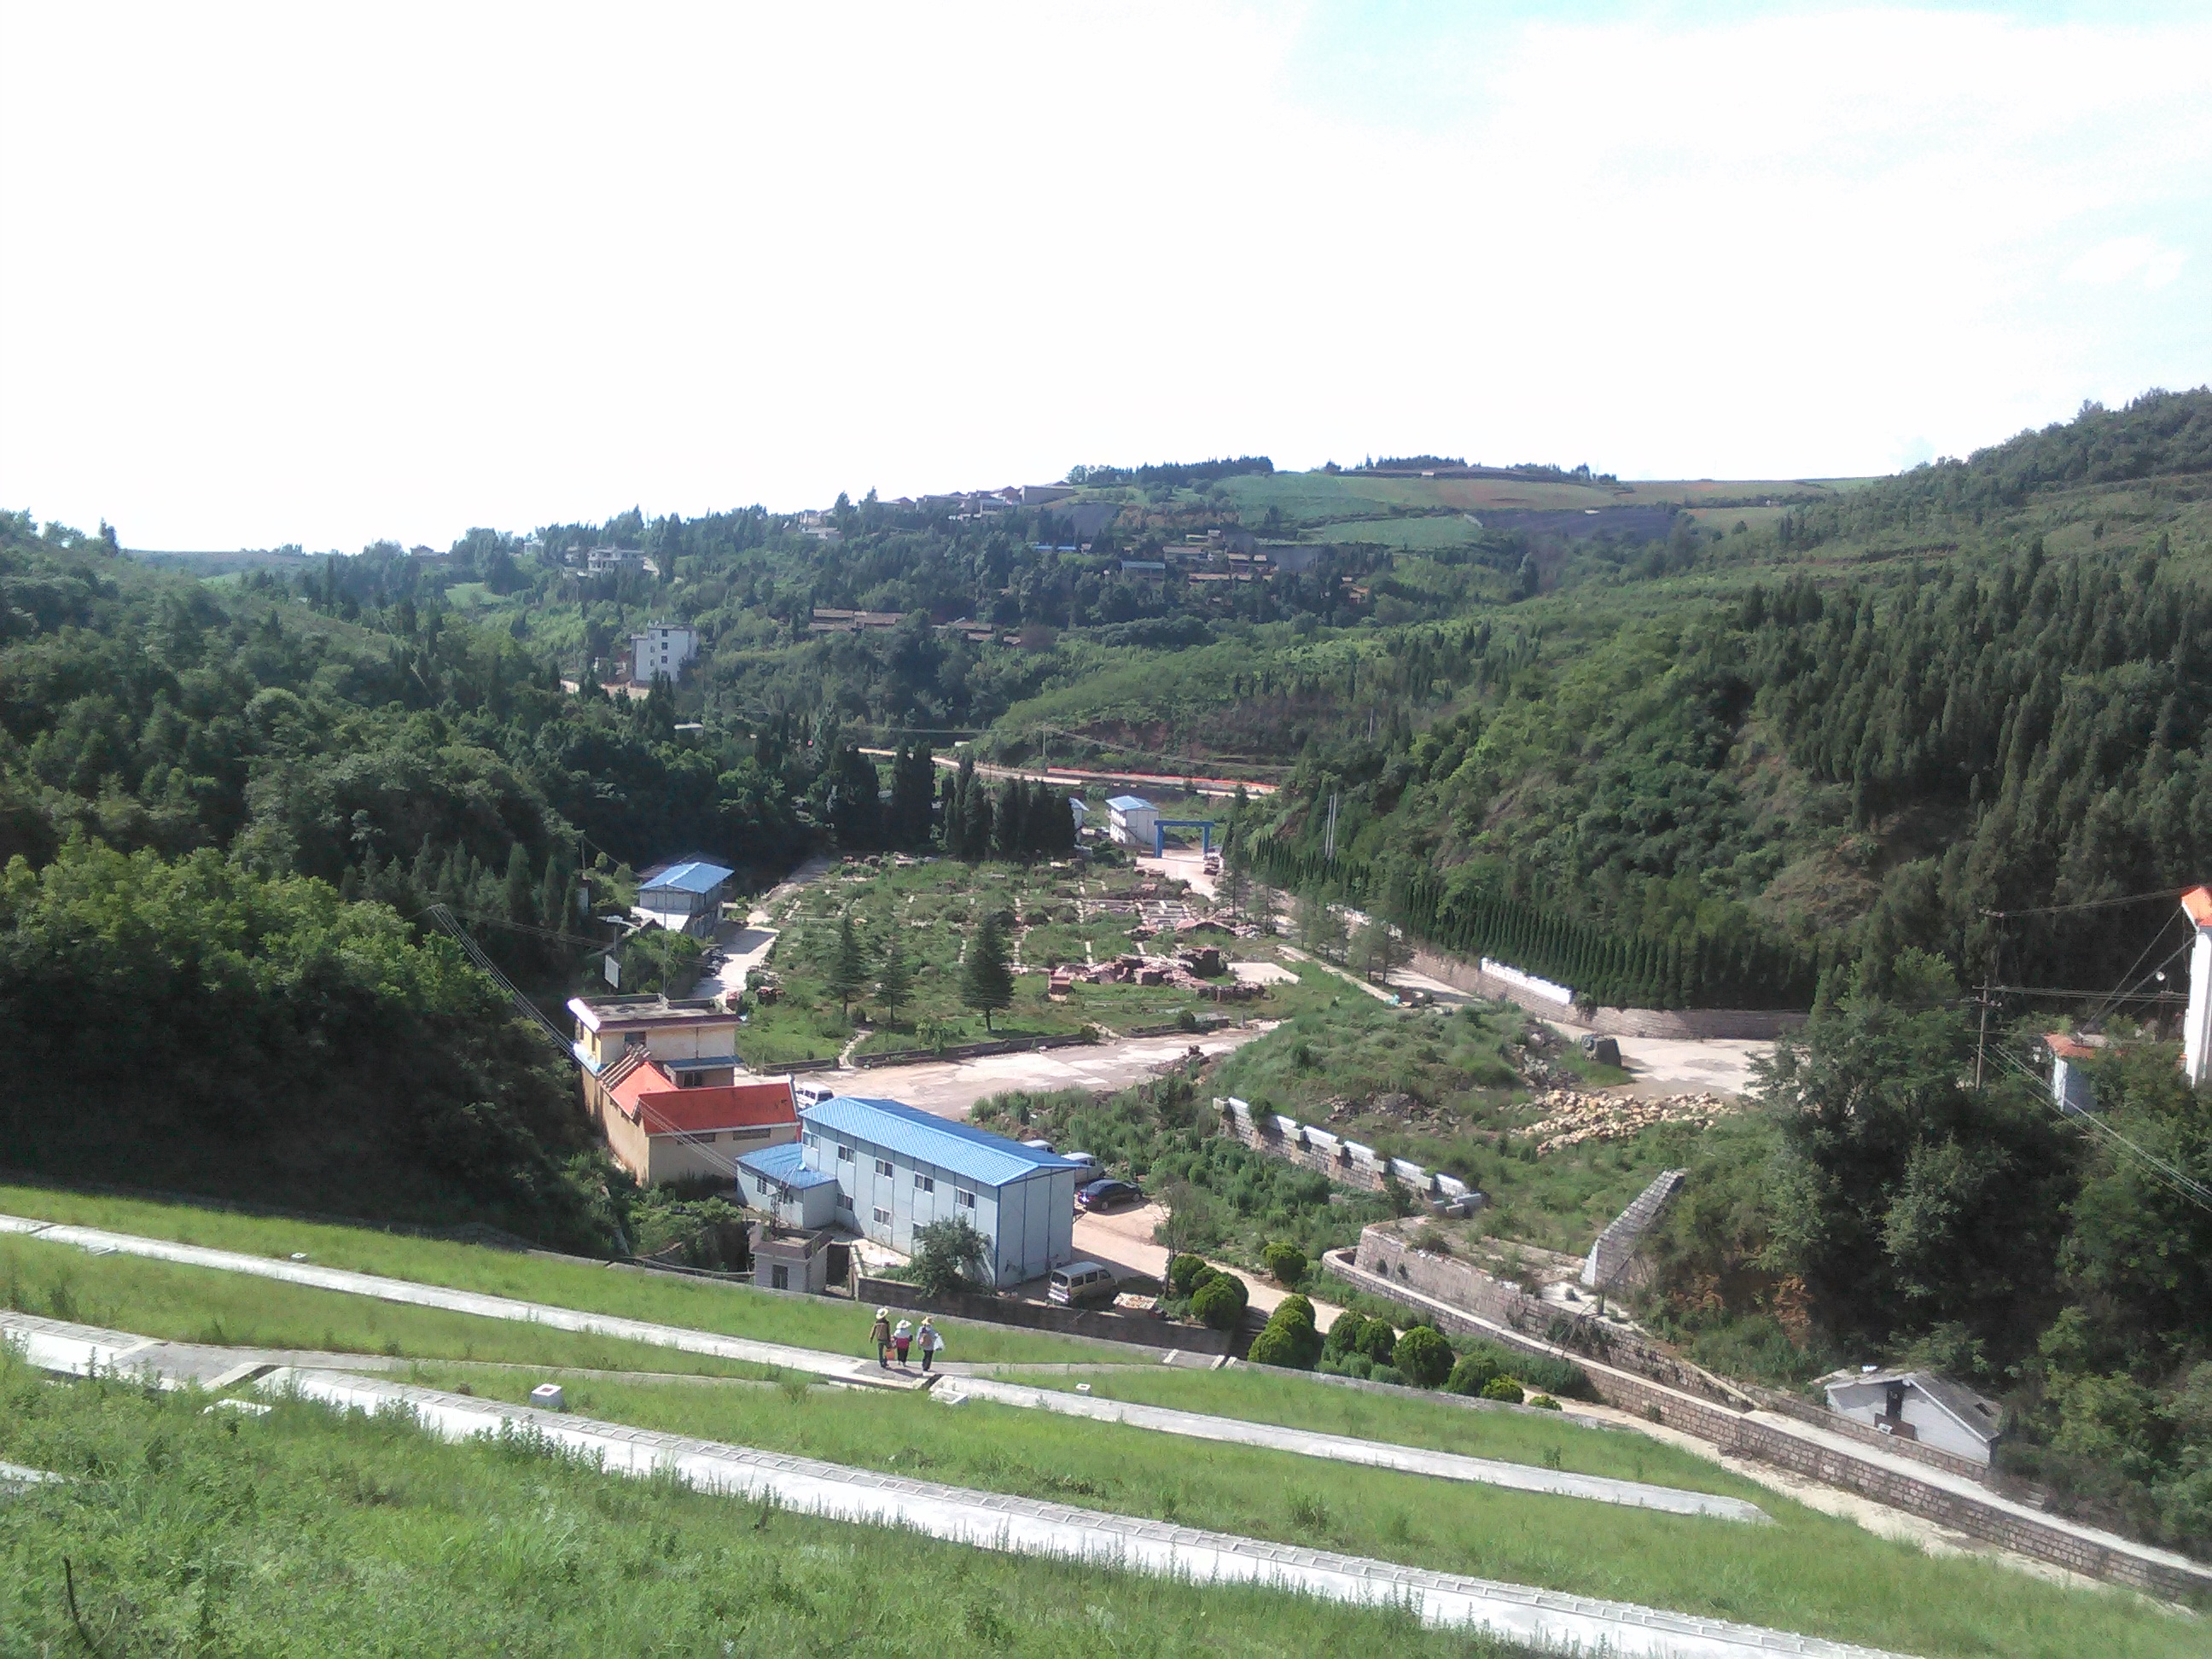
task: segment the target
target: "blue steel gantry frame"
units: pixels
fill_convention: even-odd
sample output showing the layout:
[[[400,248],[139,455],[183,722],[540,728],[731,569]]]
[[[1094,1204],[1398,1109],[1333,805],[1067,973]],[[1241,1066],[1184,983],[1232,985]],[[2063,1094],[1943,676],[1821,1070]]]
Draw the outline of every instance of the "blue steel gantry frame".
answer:
[[[1211,855],[1212,821],[1209,820],[1172,820],[1162,818],[1155,821],[1155,857],[1164,856],[1165,832],[1170,829],[1200,829],[1203,833],[1203,854]]]

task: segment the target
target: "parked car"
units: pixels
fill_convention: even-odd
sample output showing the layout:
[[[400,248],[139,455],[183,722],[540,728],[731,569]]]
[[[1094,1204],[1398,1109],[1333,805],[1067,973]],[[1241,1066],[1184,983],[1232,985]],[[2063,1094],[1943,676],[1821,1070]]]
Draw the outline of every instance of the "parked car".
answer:
[[[1111,1270],[1095,1261],[1076,1261],[1051,1272],[1047,1293],[1048,1302],[1066,1305],[1073,1305],[1079,1303],[1110,1300],[1115,1293],[1115,1283]]]
[[[1143,1201],[1143,1193],[1134,1183],[1111,1178],[1104,1178],[1090,1182],[1076,1190],[1075,1200],[1078,1208],[1085,1211],[1102,1211]]]

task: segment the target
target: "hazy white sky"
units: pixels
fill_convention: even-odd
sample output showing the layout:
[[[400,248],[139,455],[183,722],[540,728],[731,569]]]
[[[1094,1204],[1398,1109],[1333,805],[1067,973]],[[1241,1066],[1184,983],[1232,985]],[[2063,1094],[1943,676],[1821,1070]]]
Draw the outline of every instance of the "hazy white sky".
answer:
[[[1832,9],[1816,6],[131,6],[0,3],[0,502],[161,549],[449,540],[465,529],[830,499],[1056,478],[1071,465],[1265,452],[1286,467],[1425,449],[1488,462],[1585,461],[1626,476],[1792,477],[1888,470],[2141,392],[2212,379],[2212,17],[2201,7]]]

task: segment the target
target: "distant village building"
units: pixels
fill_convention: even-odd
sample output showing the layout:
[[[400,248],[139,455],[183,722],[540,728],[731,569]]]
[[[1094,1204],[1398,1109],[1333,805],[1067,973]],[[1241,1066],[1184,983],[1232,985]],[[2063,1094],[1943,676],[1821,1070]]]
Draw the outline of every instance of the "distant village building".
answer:
[[[1158,808],[1144,798],[1127,794],[1109,799],[1109,836],[1115,844],[1152,851],[1158,842]]]
[[[607,546],[591,549],[586,557],[586,573],[593,576],[630,574],[643,571],[645,562],[642,553],[637,550]]]
[[[1960,1384],[1923,1370],[1883,1370],[1870,1367],[1862,1371],[1838,1372],[1821,1380],[1832,1411],[1899,1438],[1917,1441],[1982,1464],[1989,1463],[2002,1429],[1997,1405]]]
[[[656,674],[665,674],[672,683],[680,678],[684,667],[698,655],[699,633],[690,627],[659,622],[649,623],[644,631],[631,636],[634,681],[648,685]]]
[[[647,872],[641,879],[633,914],[641,921],[668,930],[703,937],[711,932],[734,871],[699,860],[690,860]]]
[[[897,612],[860,611],[815,605],[811,612],[810,632],[858,632],[866,629],[886,629],[895,628],[903,620],[902,614]]]

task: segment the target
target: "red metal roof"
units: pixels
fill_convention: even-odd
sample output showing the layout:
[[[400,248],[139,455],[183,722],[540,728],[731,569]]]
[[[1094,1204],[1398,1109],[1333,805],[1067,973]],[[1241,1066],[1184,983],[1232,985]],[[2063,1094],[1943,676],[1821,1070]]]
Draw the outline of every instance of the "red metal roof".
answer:
[[[2200,927],[2212,926],[2212,891],[2203,885],[2190,890],[2180,896],[2180,902],[2192,921]]]
[[[702,1133],[736,1128],[798,1123],[795,1102],[788,1080],[680,1088],[658,1062],[647,1061],[617,1080],[611,1091],[617,1107],[634,1122],[640,1123],[649,1134]]]

